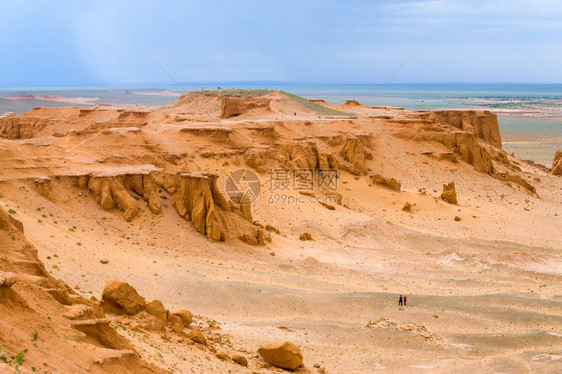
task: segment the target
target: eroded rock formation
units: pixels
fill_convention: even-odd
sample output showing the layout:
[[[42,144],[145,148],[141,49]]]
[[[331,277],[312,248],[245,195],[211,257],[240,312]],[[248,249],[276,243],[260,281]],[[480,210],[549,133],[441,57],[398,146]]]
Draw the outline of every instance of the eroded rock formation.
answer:
[[[536,195],[536,191],[535,187],[528,183],[525,179],[518,175],[509,174],[508,172],[500,173],[498,172],[493,175],[497,178],[502,181],[510,183],[515,183],[521,186],[530,192]]]
[[[472,133],[497,148],[501,149],[502,145],[501,136],[499,131],[499,127],[496,115],[488,111],[471,111],[449,110],[442,111],[433,111],[429,112],[429,119],[441,124],[447,124],[467,132]]]
[[[270,111],[270,100],[266,99],[251,98],[245,99],[241,99],[233,97],[226,97],[222,99],[221,106],[221,118],[228,118],[245,114],[249,112],[258,110],[265,111]]]
[[[147,374],[169,373],[143,361],[131,345],[109,325],[104,312],[94,300],[87,300],[79,296],[65,283],[52,277],[38,258],[36,249],[24,238],[21,224],[0,208],[0,242],[3,243],[0,253],[0,313],[2,320],[0,327],[0,340],[2,351],[6,356],[15,355],[25,347],[29,347],[22,365],[18,365],[18,372],[33,372],[32,367],[44,367],[44,363],[60,372],[88,373],[93,372],[131,372]],[[56,346],[56,353],[45,356],[42,352],[48,351]],[[31,345],[32,336],[35,341]]]
[[[487,174],[493,174],[494,171],[491,154],[484,147],[480,145],[476,136],[467,132],[438,132],[420,131],[418,132],[410,132],[398,134],[398,136],[408,139],[420,141],[432,141],[440,143],[444,145],[458,155],[461,159],[469,164],[474,166],[477,170]]]
[[[120,209],[126,221],[134,219],[139,214],[139,202],[144,200],[151,213],[160,214],[162,204],[161,195],[163,189],[171,196],[176,210],[179,215],[192,223],[196,230],[211,240],[224,241],[231,237],[237,237],[248,244],[262,245],[271,240],[270,234],[260,227],[253,224],[250,204],[242,204],[226,199],[218,189],[216,183],[218,176],[213,174],[199,172],[172,174],[156,171],[139,171],[135,172],[129,171],[105,173],[100,172],[76,176],[61,176],[54,178],[40,178],[35,181],[34,186],[41,195],[50,198],[54,197],[59,184],[90,190],[95,201],[105,210]]]
[[[551,172],[554,175],[562,175],[562,150],[559,149],[555,154],[553,161]]]
[[[113,176],[92,176],[89,180],[88,187],[97,203],[105,210],[111,210],[116,207],[123,211],[123,214],[126,221],[130,221],[138,215],[138,206],[136,201],[125,188],[120,181]]]
[[[365,160],[372,160],[372,154],[368,150],[365,144],[364,145],[365,140],[362,141],[362,138],[354,136],[350,136],[346,138],[346,139],[340,151],[340,155],[351,165],[347,168],[350,173],[358,175],[363,175],[367,174],[367,168],[365,164]]]
[[[454,182],[450,182],[450,183],[446,185],[444,183],[443,187],[443,191],[439,198],[444,201],[450,204],[457,204],[457,197],[456,190]]]
[[[33,138],[34,133],[50,125],[53,121],[37,117],[27,117],[12,115],[6,117],[0,118],[0,137],[22,139]]]
[[[370,176],[372,183],[388,189],[396,191],[400,191],[401,187],[401,185],[396,179],[392,178],[386,178],[383,176],[379,174],[375,174]]]
[[[249,150],[244,157],[246,164],[261,173],[265,173],[271,168],[302,169],[338,169],[339,162],[334,155],[322,152],[314,142],[297,142],[291,143],[278,144],[270,148],[263,150]]]
[[[178,175],[161,175],[155,177],[156,183],[166,189],[173,197],[175,208],[179,215],[192,222],[196,230],[211,240],[220,241],[225,241],[229,235],[234,235],[243,241],[253,245],[262,245],[271,240],[270,235],[261,228],[252,223],[248,205],[244,206],[227,200],[216,187],[217,175],[196,172],[194,173],[182,173]]]

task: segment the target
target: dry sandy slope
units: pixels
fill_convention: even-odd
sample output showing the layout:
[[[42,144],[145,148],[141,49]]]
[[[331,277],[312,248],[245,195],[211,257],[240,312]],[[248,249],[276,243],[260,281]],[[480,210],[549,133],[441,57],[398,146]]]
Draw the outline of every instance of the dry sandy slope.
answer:
[[[210,97],[184,110],[177,105],[152,110],[152,114],[114,129],[119,122],[106,113],[95,121],[112,121],[105,130],[93,129],[52,138],[46,126],[28,140],[0,140],[3,164],[1,179],[2,204],[17,210],[16,217],[24,222],[28,239],[39,249],[39,257],[56,277],[80,288],[80,294],[98,297],[107,279],[125,279],[149,299],[158,299],[220,321],[224,333],[232,335],[237,349],[251,352],[251,366],[260,361],[253,356],[261,343],[291,340],[302,348],[308,370],[317,362],[333,373],[408,372],[556,372],[562,355],[561,272],[562,180],[519,162],[520,172],[493,160],[496,171],[520,175],[536,187],[536,195],[513,183],[501,182],[464,161],[453,163],[426,155],[452,152],[444,143],[404,138],[396,135],[417,128],[417,114],[391,109],[369,109],[355,118],[322,118],[294,104],[283,113],[274,108],[264,119],[252,111],[239,118],[220,119],[220,101]],[[35,177],[91,172],[94,168],[153,164],[170,172],[202,170],[218,173],[220,189],[228,172],[245,166],[246,154],[288,142],[311,141],[325,154],[337,154],[342,146],[327,141],[335,135],[358,135],[370,133],[372,160],[365,160],[368,175],[353,175],[342,169],[338,189],[343,201],[332,211],[313,201],[297,204],[269,203],[268,175],[261,172],[262,192],[252,207],[253,219],[281,230],[263,247],[249,246],[233,238],[224,243],[210,242],[177,214],[167,193],[159,215],[152,214],[140,199],[140,213],[132,222],[125,222],[119,210],[102,211],[88,191],[62,186],[54,198],[46,199],[33,187]],[[135,346],[149,362],[181,372],[193,368],[215,372],[240,369],[205,357],[208,353],[193,353],[193,362],[180,359],[175,347],[132,332]],[[378,173],[402,183],[401,193],[371,185],[369,175]],[[459,205],[450,205],[438,199],[443,184],[452,181],[456,184]],[[397,305],[397,293],[408,294],[408,306],[400,310]],[[315,240],[302,242],[297,237],[307,230]],[[90,125],[76,119],[73,128],[87,129]],[[412,213],[401,211],[406,202],[413,204]],[[110,260],[105,266],[98,262],[102,257]],[[441,132],[458,131],[445,126]],[[150,345],[165,344],[157,351]]]

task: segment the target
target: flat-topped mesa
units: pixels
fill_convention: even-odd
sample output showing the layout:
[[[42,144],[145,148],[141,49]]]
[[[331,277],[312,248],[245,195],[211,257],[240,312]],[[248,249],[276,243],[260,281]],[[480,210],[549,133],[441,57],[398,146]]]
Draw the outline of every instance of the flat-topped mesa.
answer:
[[[35,133],[36,132],[41,130],[53,123],[56,121],[49,119],[34,117],[24,117],[16,115],[12,115],[0,118],[0,137],[18,139],[27,139],[32,138]]]
[[[444,123],[465,131],[472,133],[497,148],[501,149],[502,147],[501,135],[499,129],[498,121],[496,115],[488,111],[481,111],[447,110],[441,111],[432,111],[428,112],[428,118],[436,123],[440,124]]]
[[[245,114],[256,111],[261,112],[271,112],[270,105],[271,100],[267,99],[253,98],[242,99],[231,97],[224,97],[221,102],[221,118],[228,118]]]
[[[62,107],[60,108],[35,108],[28,112],[20,115],[12,115],[0,118],[0,137],[22,139],[28,139],[43,135],[61,137],[69,133],[82,134],[89,132],[96,132],[104,129],[130,127],[141,128],[154,118],[154,112],[150,110],[104,108],[90,107],[86,108],[72,107]]]

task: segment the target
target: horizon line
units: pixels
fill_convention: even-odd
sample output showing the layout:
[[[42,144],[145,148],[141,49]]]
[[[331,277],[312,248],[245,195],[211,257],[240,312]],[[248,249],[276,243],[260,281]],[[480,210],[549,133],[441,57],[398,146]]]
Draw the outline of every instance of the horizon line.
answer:
[[[181,84],[189,86],[224,85],[256,85],[260,84],[304,86],[304,85],[317,86],[373,86],[380,85],[382,82],[370,82],[366,83],[352,82],[311,82],[262,80],[256,80],[254,81],[201,81],[181,82]],[[69,85],[25,86],[0,86],[0,90],[32,90],[55,89],[95,89],[104,88],[119,89],[134,88],[138,89],[147,88],[169,88],[176,85],[169,82],[158,82],[154,83],[134,84],[108,84],[110,85],[100,84]],[[459,81],[457,82],[452,81],[448,82],[402,82],[388,83],[384,86],[422,85],[524,85],[547,86],[562,86],[562,82],[552,83],[522,82],[465,82]]]

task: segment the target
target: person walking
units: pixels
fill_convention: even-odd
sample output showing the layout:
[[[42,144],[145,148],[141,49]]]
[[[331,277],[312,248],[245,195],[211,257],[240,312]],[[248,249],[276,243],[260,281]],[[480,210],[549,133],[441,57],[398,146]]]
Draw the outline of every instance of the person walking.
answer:
[[[399,306],[402,306],[403,304],[403,297],[401,294],[399,297]]]
[[[403,301],[404,306],[408,305],[407,304],[407,296],[405,295],[404,294]]]

